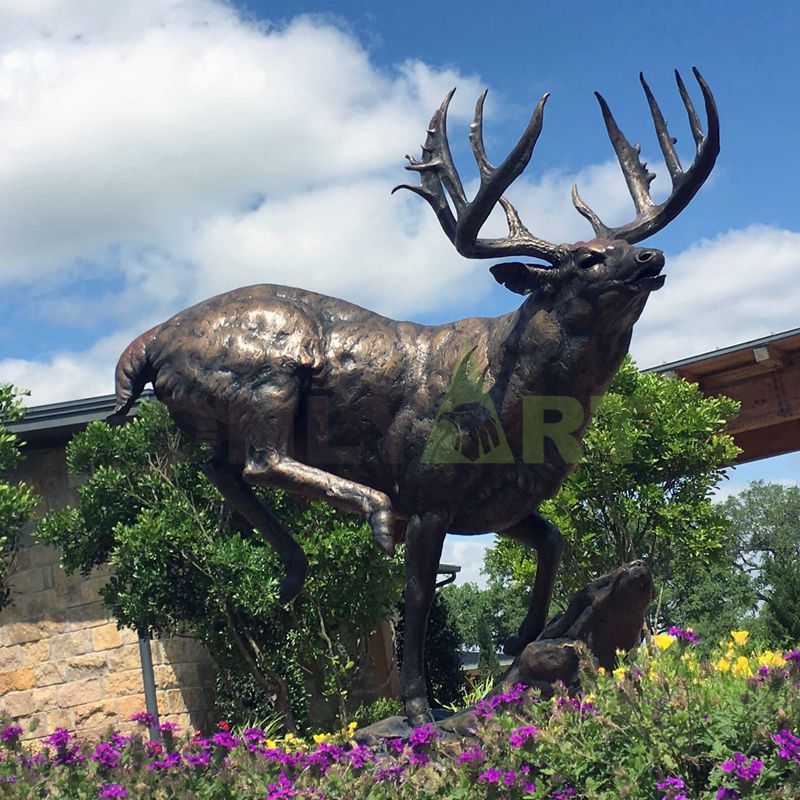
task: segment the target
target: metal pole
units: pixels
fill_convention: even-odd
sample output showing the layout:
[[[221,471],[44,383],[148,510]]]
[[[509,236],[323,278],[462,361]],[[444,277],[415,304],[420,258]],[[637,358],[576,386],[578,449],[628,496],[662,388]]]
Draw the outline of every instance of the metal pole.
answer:
[[[159,727],[159,717],[153,666],[150,644],[150,634],[139,631],[139,641],[138,639],[146,706],[146,711],[152,716],[154,723],[150,728],[150,741],[160,741]]]

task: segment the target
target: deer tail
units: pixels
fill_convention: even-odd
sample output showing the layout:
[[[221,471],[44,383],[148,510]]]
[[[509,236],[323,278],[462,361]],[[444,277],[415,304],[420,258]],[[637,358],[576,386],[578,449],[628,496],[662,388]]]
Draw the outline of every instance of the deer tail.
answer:
[[[136,400],[141,394],[146,384],[152,380],[155,374],[155,370],[150,362],[147,347],[154,339],[160,325],[135,338],[123,352],[117,364],[115,376],[115,384],[116,404],[114,412],[106,420],[110,422],[121,421],[127,414]]]

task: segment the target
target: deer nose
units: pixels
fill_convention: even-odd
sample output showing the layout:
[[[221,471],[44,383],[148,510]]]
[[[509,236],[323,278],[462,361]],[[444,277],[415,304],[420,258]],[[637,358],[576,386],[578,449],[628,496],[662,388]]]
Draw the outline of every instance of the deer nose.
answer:
[[[636,261],[641,264],[645,264],[651,261],[656,255],[655,251],[649,250],[644,250],[636,254]]]

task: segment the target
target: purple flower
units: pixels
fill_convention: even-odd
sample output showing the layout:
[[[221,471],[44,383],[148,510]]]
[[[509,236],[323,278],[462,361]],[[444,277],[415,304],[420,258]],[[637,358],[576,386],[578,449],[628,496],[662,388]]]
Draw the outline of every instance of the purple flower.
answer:
[[[266,800],[279,800],[296,796],[298,793],[293,787],[292,783],[285,773],[281,772],[278,778],[278,782],[274,784],[270,784],[267,788],[268,790],[265,796]]]
[[[180,727],[176,722],[167,722],[161,723],[158,727],[159,732],[164,734],[175,735],[180,731]]]
[[[691,644],[697,644],[700,640],[699,635],[691,629],[684,629],[674,626],[669,629],[668,633],[680,640],[685,641]]]
[[[195,753],[186,753],[183,757],[187,764],[194,766],[208,766],[211,760],[211,753],[206,751],[205,752]]]
[[[524,699],[527,687],[523,684],[519,683],[513,686],[508,692],[501,694],[487,697],[478,702],[472,711],[477,717],[489,718],[494,716],[494,710],[499,706],[503,704],[515,704]]]
[[[570,697],[565,697],[561,696],[556,699],[556,704],[558,708],[566,707],[571,708],[579,712],[580,717],[584,717],[585,715],[590,713],[595,714],[599,713],[599,709],[590,701],[585,701]]]
[[[486,761],[485,755],[482,749],[477,746],[472,746],[460,754],[457,760],[457,764],[463,764],[482,763]]]
[[[267,738],[264,730],[260,728],[246,728],[242,733],[242,737],[247,744],[259,744]]]
[[[146,765],[147,769],[154,770],[165,770],[178,767],[182,764],[182,757],[180,753],[176,752],[170,752],[162,759],[151,762]]]
[[[191,740],[190,745],[205,751],[211,749],[211,743],[208,739],[203,737],[199,735],[195,735]]]
[[[44,743],[58,749],[59,748],[66,747],[70,742],[72,734],[67,729],[63,728],[56,728],[54,732],[49,736],[44,738]]]
[[[4,743],[9,744],[9,746],[13,746],[24,732],[22,727],[15,725],[6,726],[0,734],[0,739]]]
[[[415,766],[423,767],[430,763],[430,757],[425,751],[412,751],[408,757],[408,763]]]
[[[387,780],[392,780],[401,778],[405,769],[404,765],[397,764],[390,766],[378,770],[375,775],[374,778],[376,782],[381,782]]]
[[[124,749],[131,741],[131,737],[126,736],[117,731],[113,731],[110,738],[110,743],[115,749],[120,750]]]
[[[130,715],[130,720],[137,722],[147,727],[151,727],[155,725],[155,717],[147,711],[141,711]]]
[[[43,740],[44,744],[48,745],[56,749],[56,753],[53,760],[55,764],[60,765],[84,764],[85,760],[77,743],[73,743],[72,736],[68,730],[64,728],[57,728],[51,735]]]
[[[670,776],[661,781],[656,783],[656,789],[667,792],[662,796],[661,800],[686,800],[686,796],[682,793],[678,791],[685,788],[684,780],[678,777]]]
[[[784,654],[783,659],[794,664],[800,664],[800,650],[796,648]]]
[[[504,774],[503,772],[494,767],[491,767],[485,771],[478,777],[478,781],[493,784],[497,784],[502,778]]]
[[[791,733],[788,729],[782,729],[779,733],[772,734],[772,738],[779,746],[779,756],[785,759],[793,759],[800,767],[800,738]]]
[[[109,783],[101,785],[98,796],[100,798],[122,798],[127,797],[127,790],[119,784],[113,783]]]
[[[414,730],[409,738],[409,742],[412,747],[425,746],[435,739],[439,738],[439,734],[432,724],[427,724]]]
[[[239,746],[241,740],[227,731],[219,731],[213,735],[212,740],[213,743],[227,750],[231,750]]]
[[[346,757],[352,767],[356,769],[360,769],[373,761],[375,757],[373,751],[365,745],[358,745],[347,752]]]
[[[121,753],[108,743],[101,743],[97,745],[94,753],[91,757],[91,760],[97,763],[100,769],[110,770],[119,766],[121,762]]]
[[[512,731],[508,738],[510,745],[515,748],[523,746],[528,740],[534,738],[537,732],[537,725],[520,726]]]
[[[732,773],[741,780],[750,782],[756,780],[764,766],[763,762],[755,758],[753,758],[748,761],[742,753],[736,752],[732,758],[724,762],[721,766],[722,771],[728,774]]]
[[[340,746],[330,744],[325,742],[321,742],[315,752],[308,755],[305,761],[305,766],[316,766],[319,770],[320,774],[324,775],[331,765],[339,760],[342,756],[344,751]]]
[[[715,800],[738,800],[741,798],[741,794],[737,790],[727,787],[721,787],[717,792],[715,796]]]
[[[656,783],[656,788],[663,791],[671,788],[678,789],[686,788],[683,780],[677,777],[670,776],[660,782]],[[673,633],[671,629],[669,633]]]
[[[566,788],[552,791],[550,797],[556,800],[566,800],[576,794],[576,790],[571,787],[564,787]]]

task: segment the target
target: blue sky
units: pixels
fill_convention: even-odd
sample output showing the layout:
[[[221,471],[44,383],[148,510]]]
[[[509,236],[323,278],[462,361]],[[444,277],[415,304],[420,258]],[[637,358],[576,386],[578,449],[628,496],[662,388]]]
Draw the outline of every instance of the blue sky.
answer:
[[[722,153],[712,178],[681,216],[650,242],[667,253],[667,284],[651,300],[635,332],[632,351],[644,367],[800,326],[800,227],[795,199],[800,180],[796,3],[778,1],[759,9],[745,2],[458,2],[245,2],[229,4],[208,0],[0,0],[0,378],[32,389],[32,405],[110,392],[116,356],[134,335],[204,297],[247,283],[279,281],[342,296],[395,317],[435,322],[473,314],[500,314],[512,308],[518,299],[494,283],[485,264],[455,255],[424,204],[410,194],[389,196],[389,188],[405,179],[403,154],[418,152],[430,114],[450,86],[459,85],[451,116],[450,139],[465,181],[476,178],[466,139],[474,99],[487,86],[486,138],[490,157],[500,160],[515,141],[542,93],[552,92],[532,164],[510,192],[528,226],[543,238],[565,242],[590,237],[588,226],[571,207],[568,188],[577,180],[588,203],[615,224],[632,218],[630,202],[591,91],[602,90],[630,141],[639,141],[660,178],[659,153],[637,74],[643,69],[661,103],[684,162],[692,158],[691,138],[671,73],[677,66],[698,101],[690,66],[697,64],[715,92],[722,122]],[[738,469],[728,490],[756,477],[795,481],[800,459],[795,455]],[[456,540],[449,555],[476,570],[476,542]]]

